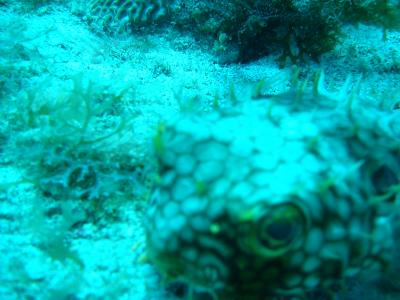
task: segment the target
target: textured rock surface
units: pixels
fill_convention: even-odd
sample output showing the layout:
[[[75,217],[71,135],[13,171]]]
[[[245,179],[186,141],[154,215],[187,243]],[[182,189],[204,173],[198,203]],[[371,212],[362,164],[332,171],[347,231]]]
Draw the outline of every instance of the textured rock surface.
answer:
[[[397,184],[400,164],[398,153],[400,145],[398,115],[395,111],[385,111],[361,105],[354,92],[333,94],[326,92],[322,86],[322,76],[317,76],[313,90],[307,92],[296,79],[293,88],[285,94],[258,101],[246,101],[232,108],[221,109],[207,114],[188,114],[160,127],[156,140],[161,177],[150,206],[146,223],[148,256],[165,277],[185,281],[195,289],[206,290],[219,299],[262,299],[287,295],[300,295],[317,290],[328,291],[342,283],[344,279],[366,271],[377,274],[385,269],[391,254],[392,238],[389,216],[382,211],[382,200],[392,202],[396,196],[391,189]]]
[[[184,32],[193,34],[204,44],[211,46],[217,56],[220,63],[239,62],[246,63],[271,54],[279,55],[279,62],[284,65],[287,60],[296,63],[308,61],[312,59],[318,61],[321,55],[334,49],[341,39],[343,25],[347,23],[364,23],[376,25],[385,29],[393,29],[398,30],[400,26],[399,21],[400,17],[399,0],[391,1],[345,1],[293,0],[283,1],[279,0],[263,1],[245,0],[241,1],[153,0],[90,0],[87,13],[94,28],[101,32],[105,32],[112,35],[140,32],[150,29],[160,29],[163,21],[169,21],[173,28],[179,28]],[[157,26],[148,26],[153,23]]]

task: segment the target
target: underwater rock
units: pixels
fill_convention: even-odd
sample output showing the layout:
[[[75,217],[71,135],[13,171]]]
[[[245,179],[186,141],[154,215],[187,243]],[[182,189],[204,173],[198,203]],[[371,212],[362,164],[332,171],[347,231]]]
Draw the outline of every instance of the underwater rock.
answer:
[[[398,30],[400,26],[400,17],[399,0],[391,1],[352,1],[286,0],[256,1],[252,0],[236,1],[225,1],[163,0],[108,0],[104,1],[92,0],[87,4],[87,15],[94,28],[112,35],[124,34],[134,32],[143,32],[146,28],[159,29],[168,21],[173,28],[179,29],[186,34],[189,32],[195,35],[201,43],[210,46],[217,56],[219,63],[231,63],[235,62],[246,63],[271,54],[279,54],[279,63],[284,64],[288,60],[295,63],[319,59],[321,55],[334,49],[342,37],[342,28],[345,23],[365,23],[379,26],[385,29],[393,29]]]

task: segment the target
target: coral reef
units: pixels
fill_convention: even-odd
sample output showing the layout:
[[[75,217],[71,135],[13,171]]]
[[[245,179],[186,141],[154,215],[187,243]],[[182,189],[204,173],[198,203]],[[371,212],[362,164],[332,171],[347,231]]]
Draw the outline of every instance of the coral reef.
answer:
[[[223,49],[229,49],[229,45],[237,47],[239,52],[237,58],[238,62],[247,62],[275,52],[280,53],[279,61],[283,64],[287,59],[296,63],[311,59],[318,60],[321,55],[333,49],[340,40],[343,23],[355,23],[362,22],[382,26],[386,29],[399,29],[399,1],[345,1],[341,0],[331,1],[300,1],[296,0],[276,1],[248,1],[226,1],[222,3],[216,3],[207,0],[202,3],[187,1],[182,13],[177,18],[177,23],[184,27],[188,24],[199,32],[212,37],[217,42],[222,33],[227,36]]]
[[[333,49],[340,40],[343,23],[356,23],[361,22],[381,26],[385,29],[398,29],[400,25],[400,12],[398,0],[372,1],[348,1],[344,0],[326,1],[313,0],[257,1],[252,0],[236,1],[195,1],[191,0],[171,1],[96,1],[91,2],[89,6],[89,14],[104,31],[113,34],[135,30],[142,29],[141,25],[156,23],[168,14],[168,19],[174,26],[198,35],[203,40],[214,46],[215,51],[225,55],[229,52],[238,52],[231,62],[248,62],[275,52],[280,53],[279,61],[283,64],[288,60],[294,63],[302,62],[310,59],[318,60],[321,55]]]
[[[295,71],[291,87],[287,92],[276,95],[268,95],[263,92],[266,82],[262,82],[253,90],[252,100],[244,100],[231,107],[220,108],[208,113],[187,112],[174,120],[161,125],[155,138],[155,149],[159,162],[160,181],[155,190],[148,211],[146,225],[148,257],[166,278],[188,283],[192,290],[207,291],[216,299],[282,299],[286,296],[302,296],[319,291],[332,292],[349,278],[367,271],[376,275],[387,269],[392,253],[393,242],[388,208],[396,200],[400,173],[399,146],[400,125],[394,104],[382,100],[377,107],[369,104],[374,99],[361,99],[358,94],[359,84],[350,89],[348,80],[340,92],[335,93],[326,91],[322,72],[316,75],[312,88],[307,88],[307,81],[300,80]]]

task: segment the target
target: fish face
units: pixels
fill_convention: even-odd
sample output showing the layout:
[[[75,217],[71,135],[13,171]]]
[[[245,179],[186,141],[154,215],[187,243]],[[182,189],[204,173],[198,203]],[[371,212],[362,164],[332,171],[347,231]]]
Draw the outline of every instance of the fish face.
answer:
[[[330,290],[341,284],[343,280],[364,270],[381,271],[387,262],[391,247],[391,233],[387,218],[380,216],[375,207],[367,204],[367,199],[374,191],[373,184],[365,181],[364,167],[367,163],[351,153],[348,139],[323,125],[326,116],[297,111],[295,119],[291,112],[275,107],[277,121],[271,120],[269,108],[258,104],[252,104],[239,110],[214,112],[201,116],[190,114],[182,116],[164,126],[156,138],[160,180],[155,188],[146,219],[147,247],[149,258],[166,278],[187,283],[196,290],[205,290],[219,299],[264,299],[289,295],[299,296],[314,290]]]

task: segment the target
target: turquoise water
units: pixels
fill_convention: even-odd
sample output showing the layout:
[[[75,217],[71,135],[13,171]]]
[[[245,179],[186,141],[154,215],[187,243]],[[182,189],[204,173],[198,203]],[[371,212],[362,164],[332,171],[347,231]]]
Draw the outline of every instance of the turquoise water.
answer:
[[[398,1],[332,1],[323,5],[317,1],[93,1],[50,1],[0,1],[0,299],[261,299],[398,299],[400,291],[398,246],[399,132],[400,33]]]

